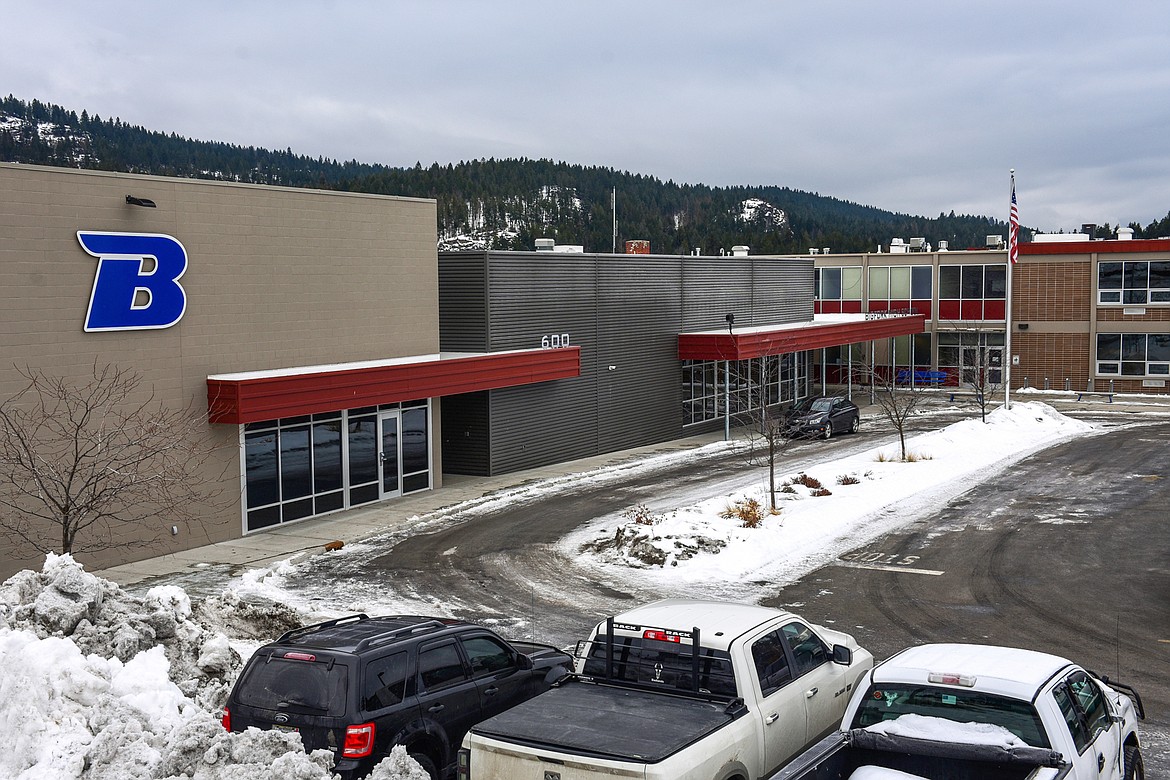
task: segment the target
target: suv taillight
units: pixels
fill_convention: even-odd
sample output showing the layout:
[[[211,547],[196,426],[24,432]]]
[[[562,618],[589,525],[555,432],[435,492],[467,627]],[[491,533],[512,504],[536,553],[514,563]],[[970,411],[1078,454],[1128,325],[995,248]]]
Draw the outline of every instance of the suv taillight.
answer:
[[[347,726],[345,736],[342,753],[344,758],[360,758],[368,756],[374,751],[375,724],[371,723]]]
[[[225,730],[229,732],[231,731],[231,721],[230,710],[225,706],[223,710],[221,722]]]

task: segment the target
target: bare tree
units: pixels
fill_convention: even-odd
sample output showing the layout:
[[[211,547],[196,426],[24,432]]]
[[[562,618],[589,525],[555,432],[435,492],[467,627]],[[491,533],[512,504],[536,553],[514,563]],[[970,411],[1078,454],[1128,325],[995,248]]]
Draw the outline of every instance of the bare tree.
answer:
[[[11,543],[22,542],[40,552],[90,552],[156,543],[171,524],[203,522],[198,513],[223,491],[205,469],[211,455],[205,416],[188,409],[174,410],[156,402],[153,392],[139,392],[142,377],[130,370],[94,363],[91,377],[76,383],[32,368],[16,368],[28,385],[0,405],[0,534]]]
[[[981,337],[979,346],[962,347],[963,365],[961,372],[961,383],[968,385],[971,389],[976,403],[980,410],[981,419],[985,424],[988,410],[992,406],[997,395],[1003,390],[1002,355],[1003,349],[997,351],[985,344],[982,332],[977,331]]]
[[[886,366],[875,366],[873,361],[861,363],[859,371],[865,381],[871,385],[873,403],[877,406],[879,414],[893,426],[898,433],[901,453],[899,458],[905,462],[907,458],[905,435],[907,422],[919,405],[924,396],[923,386],[910,381],[905,384],[898,384],[898,371]],[[913,377],[913,368],[907,377]]]
[[[777,464],[797,437],[792,429],[787,425],[784,405],[769,397],[758,377],[752,376],[750,372],[735,371],[732,375],[737,385],[746,388],[746,393],[737,393],[741,408],[733,411],[738,425],[742,425],[748,445],[746,459],[749,465],[765,465],[768,471],[769,510],[777,510]]]

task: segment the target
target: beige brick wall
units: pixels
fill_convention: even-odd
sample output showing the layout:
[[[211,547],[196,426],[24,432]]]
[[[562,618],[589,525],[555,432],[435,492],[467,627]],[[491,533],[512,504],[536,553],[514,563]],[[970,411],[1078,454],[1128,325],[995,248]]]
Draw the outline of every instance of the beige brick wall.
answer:
[[[12,365],[26,365],[69,376],[85,375],[96,361],[137,369],[161,401],[172,407],[191,403],[206,412],[206,376],[213,374],[407,356],[438,352],[438,289],[435,202],[427,200],[266,187],[7,164],[0,165],[0,398],[7,398],[23,385]],[[188,253],[188,269],[181,282],[187,293],[187,310],[181,322],[164,330],[86,333],[82,329],[98,261],[83,250],[76,237],[77,230],[161,233],[179,239]],[[241,535],[237,427],[211,426],[224,454],[216,472],[229,471],[224,487],[234,498],[207,534],[187,528],[163,552]],[[154,210],[125,204],[127,194],[155,200]],[[97,566],[112,562],[107,556],[85,562]],[[0,576],[13,567],[0,560]]]

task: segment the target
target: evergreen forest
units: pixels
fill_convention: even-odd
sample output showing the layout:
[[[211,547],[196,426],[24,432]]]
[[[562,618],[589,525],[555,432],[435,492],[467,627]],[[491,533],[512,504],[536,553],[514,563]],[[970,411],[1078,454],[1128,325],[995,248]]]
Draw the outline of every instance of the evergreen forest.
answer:
[[[953,249],[985,247],[987,235],[1008,235],[1005,221],[977,215],[940,214],[934,218],[906,215],[781,186],[715,187],[676,183],[634,173],[542,159],[483,159],[405,168],[308,156],[294,152],[191,139],[45,103],[9,97],[0,100],[0,161],[286,186],[428,198],[437,201],[439,245],[441,249],[532,249],[536,238],[551,238],[560,244],[580,245],[590,252],[622,251],[626,239],[648,240],[655,254],[721,254],[736,245],[750,246],[752,254],[807,253],[810,248],[829,248],[835,252],[872,251],[896,238],[924,237],[936,246],[943,240]],[[1170,215],[1145,227],[1131,222],[1135,238],[1170,235]],[[1112,237],[1113,227],[1097,227],[1098,238]]]

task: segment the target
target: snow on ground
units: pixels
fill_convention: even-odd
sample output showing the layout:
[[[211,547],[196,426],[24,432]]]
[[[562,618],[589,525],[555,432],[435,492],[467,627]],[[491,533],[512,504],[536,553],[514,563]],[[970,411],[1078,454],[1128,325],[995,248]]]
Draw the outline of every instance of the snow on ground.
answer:
[[[154,587],[142,598],[131,596],[115,584],[88,573],[70,557],[49,555],[40,572],[22,571],[0,585],[0,729],[6,748],[0,752],[0,778],[19,780],[83,778],[95,780],[151,780],[155,778],[199,780],[310,780],[331,778],[332,756],[326,750],[306,754],[297,735],[254,729],[229,735],[219,722],[220,710],[242,661],[225,632],[237,637],[273,636],[302,621],[296,614],[268,604],[258,609],[230,591],[194,606],[183,590],[173,586]],[[400,749],[382,762],[370,777],[426,779],[420,767]]]
[[[324,752],[305,754],[296,736],[272,731],[229,734],[219,724],[219,710],[249,649],[306,619],[304,614],[249,600],[258,594],[281,596],[280,582],[296,573],[290,561],[232,582],[233,589],[194,603],[180,587],[159,586],[138,597],[88,573],[68,556],[49,556],[40,572],[22,571],[0,586],[0,728],[9,749],[0,752],[0,778],[91,778],[95,780],[273,778],[329,778],[332,759]],[[663,496],[646,514],[660,521],[645,527],[619,515],[601,518],[561,543],[575,558],[634,581],[653,577],[674,585],[715,581],[731,585],[753,579],[794,577],[935,507],[1039,448],[1093,431],[1093,426],[1067,418],[1041,402],[1020,402],[990,414],[986,423],[971,419],[907,441],[915,462],[900,462],[896,443],[807,468],[805,474],[820,481],[831,495],[813,496],[807,486],[795,484],[782,497],[779,515],[765,515],[758,529],[741,528],[719,513],[751,497],[768,506],[758,473],[723,497]],[[446,522],[461,513],[499,509],[518,501],[661,466],[666,459],[694,456],[681,452],[508,490],[470,507],[453,507],[426,522]],[[399,751],[375,770],[375,779],[422,777],[419,766]],[[630,554],[631,545],[596,545],[615,536],[620,526],[662,554],[659,564]]]
[[[989,414],[985,422],[971,418],[907,440],[907,461],[902,461],[897,441],[794,473],[778,472],[777,514],[769,514],[768,486],[758,479],[746,489],[682,505],[671,505],[670,496],[662,496],[654,505],[603,517],[562,540],[563,552],[586,561],[607,578],[628,580],[633,568],[638,579],[670,587],[688,586],[726,594],[755,581],[790,582],[847,552],[942,506],[945,502],[1037,450],[1061,440],[1094,432],[1094,425],[1069,418],[1040,402],[1015,402],[1010,410],[999,408]],[[764,509],[758,528],[745,528],[740,520],[723,516],[752,500]]]

